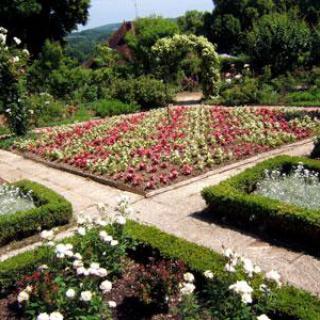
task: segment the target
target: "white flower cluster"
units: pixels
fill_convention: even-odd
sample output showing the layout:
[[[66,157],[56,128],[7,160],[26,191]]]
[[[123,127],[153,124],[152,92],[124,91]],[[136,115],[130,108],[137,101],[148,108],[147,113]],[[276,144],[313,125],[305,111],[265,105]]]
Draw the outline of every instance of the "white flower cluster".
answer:
[[[99,232],[99,234],[100,240],[111,245],[111,246],[115,246],[119,244],[119,241],[114,239],[112,239],[114,238],[105,231],[103,230]]]
[[[243,303],[246,304],[252,303],[252,298],[253,288],[249,285],[247,281],[243,280],[239,281],[238,281],[232,285],[229,286],[229,289],[240,295]]]
[[[100,267],[100,264],[95,262],[90,264],[89,268],[85,268],[81,260],[75,260],[74,264],[73,265],[76,270],[77,275],[82,276],[80,275],[86,276],[90,276],[90,275],[99,277],[103,278],[107,276],[108,275],[108,271],[104,268]]]
[[[195,287],[194,283],[193,283],[195,279],[193,274],[188,272],[189,273],[185,273],[183,279],[184,277],[184,281],[181,285],[180,283],[180,293],[183,295],[189,295],[193,293],[196,287]]]
[[[50,314],[46,313],[42,313],[38,315],[36,319],[39,320],[63,320],[64,318],[62,314],[60,312],[56,311]]]
[[[91,262],[87,268],[80,253],[74,253],[74,248],[72,244],[68,243],[61,243],[55,244],[55,235],[53,230],[43,230],[40,235],[45,242],[46,245],[54,247],[54,253],[58,259],[71,259],[72,267],[74,269],[77,276],[83,276],[87,277],[92,276],[100,278],[107,278],[108,272],[106,269],[101,267],[99,263],[95,262]],[[78,223],[77,234],[84,237],[90,229],[94,227],[104,227],[111,223],[122,225],[126,224],[126,217],[133,211],[129,206],[129,199],[126,195],[118,199],[118,203],[116,209],[116,214],[110,218],[106,219],[81,216],[78,219]],[[66,298],[71,300],[76,298],[78,296],[79,301],[87,303],[91,301],[95,293],[88,290],[78,291],[73,288],[68,288],[65,293]],[[37,316],[36,320],[63,320],[62,314],[58,312],[54,312],[50,314],[46,313],[42,313]],[[119,241],[115,239],[105,231],[101,230],[98,235],[102,241],[112,246],[118,245]],[[17,297],[19,304],[30,300],[31,287],[28,287],[20,292]],[[104,295],[112,290],[112,282],[105,280],[99,284],[99,288]],[[106,206],[102,204],[98,204],[97,206],[100,212],[106,212]],[[50,268],[46,265],[42,265],[38,267],[38,271],[44,271]],[[115,301],[108,301],[109,308],[115,308],[117,305]]]
[[[251,260],[243,257],[234,252],[230,249],[226,249],[225,251],[224,249],[224,255],[228,260],[227,264],[225,266],[225,271],[230,272],[236,272],[237,265],[238,266],[242,266],[243,269],[246,274],[251,278],[255,274],[257,274],[261,272],[261,268],[253,263]]]
[[[25,302],[29,301],[30,297],[30,293],[32,292],[32,287],[30,286],[28,286],[18,294],[17,301],[18,301],[20,305],[21,304]]]
[[[224,249],[224,256],[229,260],[225,266],[225,271],[233,273],[237,271],[237,267],[245,273],[249,278],[253,278],[254,274],[258,274],[262,272],[260,267],[256,265],[249,259],[242,257],[238,254],[234,252],[230,249]],[[253,289],[246,280],[240,280],[230,286],[229,285],[229,289],[239,294],[243,303],[247,304],[252,303],[252,297]],[[270,281],[275,282],[279,287],[281,284],[281,277],[279,273],[273,270],[265,274],[265,278]],[[265,284],[261,284],[259,288],[260,291],[266,294],[270,293],[269,287]],[[262,315],[261,317],[262,320],[268,318],[263,318],[266,315]]]

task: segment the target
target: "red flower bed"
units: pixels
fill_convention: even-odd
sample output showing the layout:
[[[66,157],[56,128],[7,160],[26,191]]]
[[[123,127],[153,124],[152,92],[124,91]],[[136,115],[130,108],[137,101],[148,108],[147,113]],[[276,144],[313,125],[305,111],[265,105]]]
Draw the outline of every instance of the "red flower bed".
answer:
[[[291,114],[287,111],[279,110],[240,108],[202,107],[176,107],[168,109],[164,109],[127,116],[122,116],[104,120],[92,121],[74,126],[49,129],[35,138],[15,144],[18,149],[31,153],[48,161],[58,162],[127,185],[138,190],[151,190],[168,185],[189,177],[198,175],[228,161],[234,161],[266,151],[276,147],[312,136],[319,123],[315,118],[307,117],[303,112]]]

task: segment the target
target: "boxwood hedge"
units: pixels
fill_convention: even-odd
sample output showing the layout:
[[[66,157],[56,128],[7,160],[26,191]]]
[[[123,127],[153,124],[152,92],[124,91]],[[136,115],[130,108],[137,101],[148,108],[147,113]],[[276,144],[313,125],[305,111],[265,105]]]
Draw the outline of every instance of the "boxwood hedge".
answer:
[[[161,252],[164,257],[183,260],[189,267],[192,271],[201,273],[207,270],[214,270],[215,277],[219,280],[223,281],[225,275],[224,268],[225,260],[223,256],[214,252],[209,249],[165,233],[154,227],[143,225],[133,221],[129,221],[125,228],[127,236],[139,243],[145,244]],[[316,297],[302,290],[289,286],[283,286],[274,291],[271,297],[268,307],[271,313],[281,313],[289,318],[305,320],[320,320],[320,302]],[[2,293],[13,286],[19,277],[35,270],[40,265],[47,262],[50,258],[52,253],[47,247],[40,247],[40,248],[20,254],[14,257],[0,263],[0,286]],[[80,239],[77,235],[64,241],[75,244]]]
[[[41,229],[49,229],[56,226],[67,224],[70,220],[72,216],[72,206],[66,199],[53,191],[37,183],[26,180],[24,180],[17,182],[13,184],[18,187],[24,192],[32,191],[32,196],[35,202],[36,208],[24,211],[20,211],[13,214],[0,216],[0,246],[8,243],[13,240],[18,240],[32,235],[36,233]]]
[[[290,237],[309,245],[315,246],[320,240],[320,210],[313,210],[307,209],[252,193],[255,189],[257,182],[261,181],[265,176],[265,170],[281,169],[285,172],[290,171],[292,167],[297,165],[301,161],[308,170],[320,171],[320,161],[300,157],[280,156],[255,165],[257,166],[247,169],[242,173],[226,180],[215,186],[211,186],[206,188],[202,191],[202,195],[208,204],[209,208],[216,217],[226,217],[231,223],[252,226],[253,228],[269,232],[280,237]]]

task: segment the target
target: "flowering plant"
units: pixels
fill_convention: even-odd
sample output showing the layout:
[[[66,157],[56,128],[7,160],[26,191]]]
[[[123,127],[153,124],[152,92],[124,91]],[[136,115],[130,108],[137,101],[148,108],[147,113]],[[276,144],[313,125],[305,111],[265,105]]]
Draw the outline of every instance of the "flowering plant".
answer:
[[[66,126],[48,129],[37,137],[15,143],[16,148],[33,154],[41,158],[85,171],[125,185],[135,190],[145,191],[154,189],[178,182],[191,176],[196,176],[211,169],[216,165],[240,159],[272,149],[284,144],[310,137],[319,125],[317,118],[312,118],[301,113],[289,115],[287,111],[279,110],[240,108],[231,109],[215,107],[176,107],[165,109],[161,109],[129,116],[122,116],[101,120],[92,121],[74,126]]]
[[[21,40],[15,37],[13,39],[14,45],[10,46],[7,45],[8,41],[7,36],[8,31],[0,26],[0,101],[8,117],[11,128],[16,135],[22,135],[26,133],[27,129],[29,112],[23,102],[25,95],[25,80],[26,82],[25,70],[29,54],[26,49],[21,49]]]
[[[113,213],[106,216],[107,209],[101,203],[98,207],[100,213],[99,218],[95,219],[79,217],[77,232],[78,240],[76,244],[70,243],[56,243],[54,232],[45,230],[40,234],[48,251],[54,255],[45,265],[39,266],[37,271],[18,282],[19,291],[17,300],[26,315],[29,315],[32,319],[43,320],[83,319],[83,315],[92,319],[111,319],[111,313],[110,308],[114,307],[114,302],[104,303],[103,296],[112,290],[112,279],[121,272],[119,266],[126,250],[126,242],[123,230],[126,220],[126,215],[130,213],[127,197],[122,197]],[[108,232],[104,229],[108,226]]]

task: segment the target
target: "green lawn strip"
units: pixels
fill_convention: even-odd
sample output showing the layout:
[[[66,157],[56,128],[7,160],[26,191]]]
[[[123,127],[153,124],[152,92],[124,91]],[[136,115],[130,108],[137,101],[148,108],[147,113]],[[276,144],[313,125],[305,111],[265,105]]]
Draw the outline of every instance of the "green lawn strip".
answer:
[[[20,211],[13,214],[4,215],[0,216],[0,245],[4,245],[13,240],[25,238],[36,233],[41,229],[50,229],[56,226],[67,224],[72,219],[72,206],[66,199],[53,191],[37,183],[26,180],[23,180],[13,184],[18,187],[24,192],[32,191],[32,196],[35,202],[36,208],[24,211]]]
[[[269,230],[277,234],[282,235],[294,236],[298,239],[302,239],[303,243],[315,243],[320,241],[320,210],[314,210],[302,208],[297,206],[251,193],[255,189],[256,183],[265,177],[265,170],[282,169],[286,171],[302,162],[307,169],[320,172],[320,161],[300,157],[280,156],[255,165],[257,166],[248,169],[242,173],[226,180],[215,186],[206,187],[201,193],[215,216],[229,217],[231,221],[248,225],[252,225],[261,227],[265,230]]]
[[[165,233],[154,227],[142,225],[132,221],[129,221],[126,226],[126,231],[127,235],[136,241],[143,243],[159,250],[164,257],[183,260],[189,267],[193,271],[202,273],[203,271],[212,270],[217,278],[223,280],[223,270],[225,261],[223,256],[214,252],[209,249]],[[305,291],[289,286],[284,286],[274,291],[269,306],[270,312],[277,311],[302,320],[315,320],[320,319],[320,303],[318,299]],[[35,269],[39,265],[46,263],[52,254],[46,248],[40,247],[39,249],[24,253],[0,263],[0,288],[4,290],[11,287],[19,277]],[[76,244],[78,240],[78,235],[64,240],[70,243]]]

